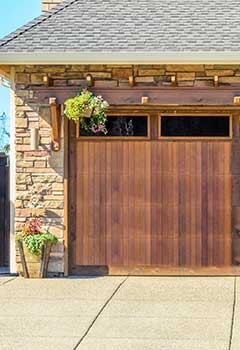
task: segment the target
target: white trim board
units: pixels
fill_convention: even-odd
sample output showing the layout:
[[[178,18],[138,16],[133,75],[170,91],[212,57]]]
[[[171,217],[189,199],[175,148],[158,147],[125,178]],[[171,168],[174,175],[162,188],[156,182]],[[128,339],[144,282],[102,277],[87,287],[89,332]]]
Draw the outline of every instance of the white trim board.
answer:
[[[42,53],[38,52],[30,53],[21,52],[15,53],[0,53],[0,65],[46,64],[115,64],[240,64],[240,52],[86,52],[82,53],[72,52],[50,52]]]

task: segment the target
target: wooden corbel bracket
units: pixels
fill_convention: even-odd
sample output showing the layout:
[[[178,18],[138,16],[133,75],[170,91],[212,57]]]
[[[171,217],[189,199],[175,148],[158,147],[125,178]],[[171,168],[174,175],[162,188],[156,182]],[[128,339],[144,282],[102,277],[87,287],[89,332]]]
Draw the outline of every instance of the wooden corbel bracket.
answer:
[[[240,105],[240,96],[234,96],[234,100],[233,101],[234,105]]]
[[[49,102],[51,113],[51,124],[52,130],[51,134],[52,146],[52,150],[55,151],[59,151],[60,149],[61,126],[61,107],[62,106],[58,105],[57,100],[55,97],[51,97],[50,99],[49,97]]]

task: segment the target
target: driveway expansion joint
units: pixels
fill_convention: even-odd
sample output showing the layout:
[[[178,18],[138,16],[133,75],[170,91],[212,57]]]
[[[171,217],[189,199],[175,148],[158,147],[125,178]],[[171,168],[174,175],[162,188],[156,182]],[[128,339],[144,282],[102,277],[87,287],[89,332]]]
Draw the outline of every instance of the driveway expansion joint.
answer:
[[[18,277],[13,277],[11,278],[6,281],[1,283],[0,285],[1,287],[5,285],[10,283],[16,279]]]
[[[116,288],[108,299],[101,308],[97,314],[94,319],[91,323],[86,331],[76,345],[73,349],[73,350],[77,350],[80,349],[80,346],[83,341],[86,337],[96,322],[99,317],[110,302],[119,290],[125,283],[129,277],[128,275]]]
[[[232,316],[231,325],[230,334],[229,345],[228,350],[231,350],[232,348],[233,331],[234,327],[235,314],[236,306],[236,298],[237,290],[236,292],[237,286],[237,279],[235,275],[234,282],[234,288],[233,303]]]

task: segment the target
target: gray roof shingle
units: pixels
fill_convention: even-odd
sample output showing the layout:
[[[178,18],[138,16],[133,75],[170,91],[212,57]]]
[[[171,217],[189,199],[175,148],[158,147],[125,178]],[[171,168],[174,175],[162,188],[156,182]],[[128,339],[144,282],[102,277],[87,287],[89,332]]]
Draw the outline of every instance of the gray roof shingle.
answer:
[[[131,0],[66,0],[47,13],[40,16],[6,37],[0,41],[0,53],[17,53],[78,52],[229,52],[240,51],[240,23],[239,0]]]

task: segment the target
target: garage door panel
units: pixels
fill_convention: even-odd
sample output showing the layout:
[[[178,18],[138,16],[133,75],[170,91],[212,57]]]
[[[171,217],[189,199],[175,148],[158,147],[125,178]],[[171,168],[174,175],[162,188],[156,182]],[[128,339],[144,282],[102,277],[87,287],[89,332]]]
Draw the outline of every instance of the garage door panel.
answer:
[[[156,239],[152,240],[152,248],[154,252],[152,256],[152,260],[151,260],[153,265],[172,266],[179,266],[179,239],[177,238],[171,238],[159,237]]]
[[[113,141],[77,142],[77,181],[76,190],[77,194],[76,213],[76,262],[80,265],[97,265],[136,266],[140,265],[165,266],[215,266],[230,265],[231,261],[231,143],[216,141],[174,142],[159,141]]]

